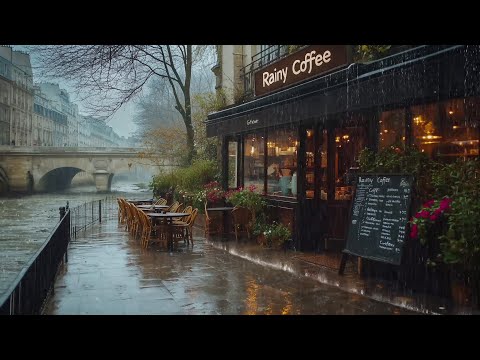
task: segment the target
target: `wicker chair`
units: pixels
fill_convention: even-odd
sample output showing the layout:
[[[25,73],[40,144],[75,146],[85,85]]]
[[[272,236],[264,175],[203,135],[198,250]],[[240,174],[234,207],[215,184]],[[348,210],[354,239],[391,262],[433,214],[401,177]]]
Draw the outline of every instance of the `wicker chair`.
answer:
[[[237,206],[232,210],[233,224],[234,227],[236,240],[238,241],[238,233],[246,233],[249,240],[250,240],[250,235],[252,224],[253,217],[251,212],[248,208]]]
[[[211,217],[207,209],[207,205],[205,202],[205,221],[204,236],[206,237],[209,235],[213,235],[221,233],[222,221],[223,220],[219,217]]]
[[[179,221],[173,224],[174,232],[174,238],[177,242],[181,237],[184,241],[186,240],[188,245],[191,240],[192,246],[194,245],[193,240],[193,226],[198,213],[198,209],[194,209],[189,215],[185,221]]]
[[[160,198],[155,202],[155,205],[166,205],[167,201],[166,199]]]

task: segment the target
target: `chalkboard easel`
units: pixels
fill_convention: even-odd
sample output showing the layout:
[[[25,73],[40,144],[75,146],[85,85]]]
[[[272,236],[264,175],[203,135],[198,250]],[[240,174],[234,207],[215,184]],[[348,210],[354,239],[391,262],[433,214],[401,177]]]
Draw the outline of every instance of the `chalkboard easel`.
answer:
[[[342,257],[338,274],[343,274],[348,256],[352,255],[376,261],[400,265],[402,260],[403,247],[406,237],[406,228],[409,217],[414,177],[410,175],[398,174],[357,174],[355,195],[352,204],[348,223],[349,227],[346,245]]]

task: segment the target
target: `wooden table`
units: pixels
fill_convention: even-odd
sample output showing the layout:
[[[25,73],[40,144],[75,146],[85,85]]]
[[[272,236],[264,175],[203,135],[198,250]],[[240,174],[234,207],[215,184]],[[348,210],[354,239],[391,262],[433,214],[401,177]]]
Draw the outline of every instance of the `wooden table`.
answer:
[[[127,199],[126,201],[135,205],[140,204],[153,204],[153,201],[154,199],[135,200],[131,199]]]
[[[187,216],[190,214],[186,213],[174,213],[170,212],[162,213],[156,213],[148,212],[145,214],[153,219],[154,219],[158,218],[167,220],[167,224],[169,229],[168,240],[168,246],[169,250],[173,251],[173,218],[177,218]]]
[[[143,211],[153,210],[156,212],[164,210],[169,208],[171,206],[166,205],[136,205],[137,208]],[[153,206],[153,208],[151,207]]]

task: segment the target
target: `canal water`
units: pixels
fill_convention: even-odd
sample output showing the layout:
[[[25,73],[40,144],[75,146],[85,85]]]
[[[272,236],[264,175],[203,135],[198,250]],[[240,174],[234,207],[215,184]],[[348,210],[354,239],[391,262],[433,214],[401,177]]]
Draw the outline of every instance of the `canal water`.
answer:
[[[59,207],[66,206],[68,200],[70,208],[92,201],[103,199],[107,196],[122,196],[128,198],[152,198],[152,191],[148,189],[143,189],[134,184],[124,183],[112,184],[112,194],[97,194],[94,186],[87,186],[75,187],[61,192],[29,195],[14,198],[10,197],[0,198],[0,296],[4,293],[28,261],[47,239],[59,220]]]

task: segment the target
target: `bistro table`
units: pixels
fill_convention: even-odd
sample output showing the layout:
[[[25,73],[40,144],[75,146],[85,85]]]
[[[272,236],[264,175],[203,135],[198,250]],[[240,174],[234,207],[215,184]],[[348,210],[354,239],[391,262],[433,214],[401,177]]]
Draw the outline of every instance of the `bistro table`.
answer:
[[[177,218],[187,216],[191,214],[185,213],[175,213],[171,212],[161,213],[157,213],[147,212],[145,214],[153,219],[166,219],[169,230],[168,233],[168,246],[169,250],[173,251],[173,218]]]
[[[225,212],[230,211],[231,211],[235,208],[233,207],[212,207],[214,208],[209,208],[205,209],[209,212],[212,211],[220,211],[222,212],[223,228],[223,235],[227,235],[227,238],[229,233],[228,230],[228,218],[229,217],[225,216]]]
[[[155,210],[155,212],[161,211],[169,208],[171,206],[165,205],[136,205],[137,208],[143,211],[151,210]]]
[[[144,204],[153,204],[154,199],[145,199],[141,200],[127,199],[126,201],[135,205]]]

